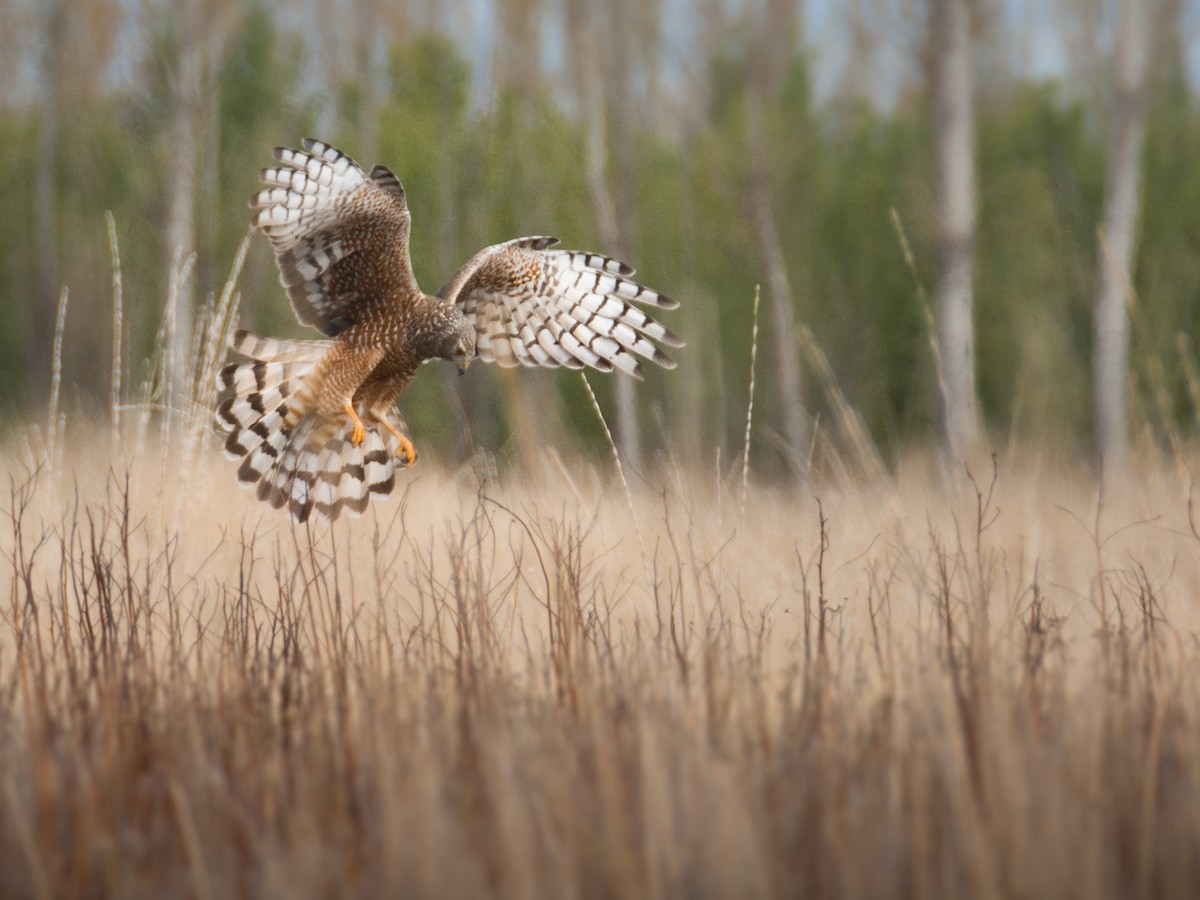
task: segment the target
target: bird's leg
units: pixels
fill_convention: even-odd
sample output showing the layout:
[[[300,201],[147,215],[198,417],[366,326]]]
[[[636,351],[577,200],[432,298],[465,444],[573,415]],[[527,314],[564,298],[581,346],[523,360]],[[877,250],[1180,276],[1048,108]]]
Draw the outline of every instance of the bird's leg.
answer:
[[[352,445],[356,447],[362,443],[365,437],[365,429],[361,421],[355,412],[351,402],[346,402],[343,408],[353,423],[353,428],[350,440]]]
[[[400,443],[400,448],[397,454],[402,460],[406,467],[410,467],[417,461],[417,454],[413,443],[384,417],[381,416],[376,419],[381,425],[395,436]]]

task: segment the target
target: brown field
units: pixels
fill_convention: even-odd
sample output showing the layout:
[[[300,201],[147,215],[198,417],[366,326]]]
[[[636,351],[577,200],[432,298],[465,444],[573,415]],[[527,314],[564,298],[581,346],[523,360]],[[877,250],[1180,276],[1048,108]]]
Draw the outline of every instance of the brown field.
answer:
[[[1196,897],[1200,887],[1200,540],[1190,518],[1190,480],[1182,464],[1148,463],[1101,493],[1087,470],[1035,452],[977,464],[972,477],[939,477],[928,459],[914,456],[886,478],[815,481],[805,493],[750,486],[697,471],[633,483],[632,506],[609,472],[576,464],[487,479],[421,462],[389,501],[332,528],[296,526],[239,490],[215,440],[111,455],[101,434],[70,439],[66,460],[32,471],[20,448],[5,451],[0,619],[0,896],[9,897],[1057,897]]]

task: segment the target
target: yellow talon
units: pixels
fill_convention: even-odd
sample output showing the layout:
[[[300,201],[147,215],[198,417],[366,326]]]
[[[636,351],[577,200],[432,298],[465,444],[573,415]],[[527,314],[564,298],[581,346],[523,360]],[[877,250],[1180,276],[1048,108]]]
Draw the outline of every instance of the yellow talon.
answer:
[[[413,444],[410,440],[401,435],[400,437],[401,445],[397,453],[405,467],[412,467],[415,463],[417,459],[417,453]]]
[[[402,433],[384,418],[379,418],[379,423],[396,437],[400,443],[400,447],[397,453],[406,467],[410,467],[417,461],[417,454],[413,443]]]
[[[365,429],[361,421],[355,412],[351,404],[347,402],[344,407],[344,409],[353,423],[353,428],[350,440],[353,446],[357,447],[362,443],[365,438]]]

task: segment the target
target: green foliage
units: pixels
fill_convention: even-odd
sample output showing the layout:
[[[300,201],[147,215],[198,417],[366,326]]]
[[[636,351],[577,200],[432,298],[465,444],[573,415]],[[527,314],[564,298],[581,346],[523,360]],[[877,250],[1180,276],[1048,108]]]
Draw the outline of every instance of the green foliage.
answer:
[[[1200,105],[1190,92],[1181,64],[1173,65],[1148,116],[1144,166],[1145,180],[1135,283],[1136,297],[1132,321],[1135,353],[1147,362],[1140,371],[1139,387],[1149,404],[1154,393],[1165,390],[1171,418],[1167,425],[1181,424],[1188,433],[1194,433],[1200,411],[1193,408],[1180,359],[1179,337],[1194,345],[1200,330],[1200,260],[1200,178],[1196,177],[1197,152],[1200,147]]]
[[[812,329],[842,391],[886,451],[931,436],[938,392],[927,332],[935,269],[934,175],[926,109],[914,102],[888,110],[814,102],[806,59],[797,55],[784,73],[766,115],[771,192],[799,319]],[[1091,428],[1091,302],[1105,166],[1103,118],[1047,84],[1018,84],[984,102],[978,117],[979,218],[975,282],[979,394],[988,424],[998,431],[1084,441]],[[586,123],[551,97],[503,93],[482,108],[471,93],[472,64],[447,36],[422,33],[391,49],[378,100],[377,148],[357,145],[369,98],[362,81],[332,86],[336,120],[329,138],[368,165],[380,160],[406,183],[413,220],[412,257],[419,282],[433,292],[479,247],[525,233],[556,233],[568,245],[602,250],[583,170]],[[677,373],[652,372],[640,390],[650,441],[666,445],[679,438],[733,456],[740,448],[747,396],[753,289],[765,280],[746,201],[744,45],[734,33],[710,63],[705,115],[681,140],[664,138],[652,115],[631,117],[635,169],[632,261],[647,281],[685,304],[663,318],[689,341]],[[167,131],[169,62],[178,36],[159,21],[140,86],[128,92],[62,100],[54,165],[57,278],[73,292],[65,376],[83,398],[104,396],[110,339],[108,252],[102,214],[112,209],[122,246],[130,359],[144,359],[155,336],[166,294],[165,214],[175,160]],[[1178,64],[1159,89],[1148,120],[1131,363],[1143,410],[1167,400],[1171,425],[1196,426],[1178,342],[1200,328],[1200,168],[1200,109]],[[311,134],[317,104],[299,40],[285,37],[266,6],[248,2],[223,49],[208,92],[210,130],[201,153],[197,297],[219,290],[248,222],[246,203],[272,147]],[[0,113],[0,313],[0,405],[17,408],[42,376],[27,364],[39,252],[32,224],[42,119],[36,107],[11,107]],[[480,446],[501,447],[512,432],[506,385],[534,385],[544,411],[593,448],[596,423],[575,375],[519,376],[543,380],[502,382],[491,372],[459,380],[421,375],[401,405],[425,443],[445,448],[461,440],[461,403]],[[240,283],[246,325],[299,336],[264,240],[256,239]],[[761,317],[757,420],[769,435],[779,414],[766,304]],[[805,395],[814,416],[828,417],[824,387],[809,375]],[[911,269],[896,232],[893,209],[915,253]],[[611,403],[611,380],[592,379],[603,405]]]
[[[1031,436],[1063,438],[1084,433],[1091,425],[1089,349],[1096,220],[1103,175],[1096,165],[1097,140],[1089,140],[1079,106],[1062,104],[1048,86],[1030,86],[983,117],[979,134],[980,214],[976,255],[976,316],[980,398],[986,417],[997,426]]]
[[[282,144],[295,145],[309,130],[312,114],[295,96],[301,74],[302,50],[298,43],[282,40],[267,9],[254,3],[234,31],[216,80],[217,136],[214,146],[215,165],[203,173],[200,213],[202,284],[205,293],[220,290],[238,246],[247,233],[250,215],[247,199],[261,188],[256,175],[261,167],[272,164],[271,149]],[[247,299],[242,308],[248,325],[275,333],[301,333],[289,311],[275,269],[272,255],[261,240],[253,250],[239,284]]]
[[[37,122],[33,117],[24,118],[0,117],[0,196],[5,200],[5,214],[0,217],[0,409],[16,409],[21,399],[24,371],[23,343],[30,337],[30,312],[28,303],[22,303],[18,291],[28,291],[32,283],[32,272],[22,261],[33,259],[33,191],[29,175],[36,164]]]

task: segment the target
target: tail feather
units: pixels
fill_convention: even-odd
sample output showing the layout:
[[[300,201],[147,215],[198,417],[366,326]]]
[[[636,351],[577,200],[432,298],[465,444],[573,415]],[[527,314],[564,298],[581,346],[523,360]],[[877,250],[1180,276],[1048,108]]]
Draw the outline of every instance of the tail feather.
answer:
[[[289,382],[283,384],[262,392],[251,392],[240,395],[230,395],[219,403],[217,411],[218,418],[230,429],[249,429],[259,423],[268,430],[273,430],[285,424],[290,424],[289,418],[293,411],[287,401]],[[245,446],[245,452],[251,450],[251,446]]]
[[[230,341],[232,349],[254,360],[299,363],[305,362],[314,363],[320,360],[332,346],[332,341],[287,340],[263,337],[240,329],[235,332]]]
[[[255,487],[257,497],[278,509],[286,506],[297,521],[306,521],[315,513],[320,518],[335,520],[342,511],[359,516],[373,498],[389,495],[394,488],[399,441],[375,422],[366,422],[366,438],[356,447],[350,441],[351,421],[324,422],[304,406],[303,398],[316,393],[305,389],[307,380],[322,377],[319,365],[331,342],[277,341],[238,331],[232,342],[235,349],[252,357],[250,361],[230,364],[218,376],[223,393],[217,409],[217,423],[226,434],[225,455],[242,460],[238,470],[239,483]],[[404,425],[392,411],[388,419],[396,428]]]
[[[363,444],[368,448],[364,455],[363,481],[369,493],[378,496],[386,496],[394,489],[399,446],[399,442],[392,434],[375,430],[370,435],[374,439]]]
[[[258,497],[276,508],[286,507],[299,522],[307,521],[315,512],[319,517],[334,520],[344,511],[353,516],[361,516],[374,496],[386,496],[394,488],[398,443],[391,435],[375,427],[369,427],[362,443],[355,447],[346,436],[339,435],[319,450],[288,448],[257,483]]]
[[[240,395],[247,395],[256,391],[261,392],[269,390],[289,381],[296,372],[296,366],[292,364],[257,360],[251,364],[230,363],[219,372],[219,385],[225,393]]]
[[[269,418],[255,423],[244,429],[235,429],[228,435],[224,447],[226,456],[235,460],[243,459],[238,471],[239,481],[245,484],[252,484],[265,474],[281,457],[289,444],[289,433],[283,425],[284,415],[277,410]]]

